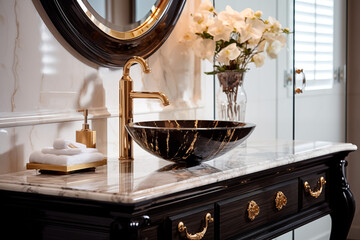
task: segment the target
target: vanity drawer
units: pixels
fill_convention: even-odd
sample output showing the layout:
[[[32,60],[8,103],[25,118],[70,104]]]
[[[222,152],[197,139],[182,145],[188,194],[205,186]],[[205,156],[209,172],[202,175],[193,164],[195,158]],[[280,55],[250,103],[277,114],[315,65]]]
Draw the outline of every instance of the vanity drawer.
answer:
[[[190,211],[169,217],[169,228],[171,228],[171,238],[165,238],[168,239],[188,239],[185,235],[190,234],[194,235],[194,234],[203,232],[204,236],[200,239],[214,239],[214,205],[213,204],[200,208],[194,209]],[[182,231],[179,230],[179,225],[182,225],[183,227]],[[210,217],[208,214],[211,214],[211,219]],[[208,219],[205,217],[208,216]]]
[[[226,239],[247,231],[263,224],[269,223],[269,221],[277,219],[296,213],[298,209],[298,183],[297,179],[264,188],[250,193],[226,200],[217,203],[219,226],[219,235],[220,239]],[[249,217],[249,210],[251,213],[250,205],[256,214],[257,207],[259,211],[257,216],[253,215],[254,219],[252,221]],[[284,197],[278,192],[282,192],[286,199],[286,205],[281,208],[281,203],[284,203]],[[280,206],[278,206],[280,210],[277,209],[276,204],[276,199]]]
[[[327,191],[329,183],[327,181],[326,183],[327,175],[327,171],[322,171],[317,173],[309,175],[302,177],[300,183],[302,198],[302,209],[305,209],[318,204],[324,202],[328,199],[328,193]]]
[[[153,226],[148,228],[142,229],[140,230],[140,234],[138,235],[140,235],[139,239],[141,240],[145,240],[158,239],[158,226]]]

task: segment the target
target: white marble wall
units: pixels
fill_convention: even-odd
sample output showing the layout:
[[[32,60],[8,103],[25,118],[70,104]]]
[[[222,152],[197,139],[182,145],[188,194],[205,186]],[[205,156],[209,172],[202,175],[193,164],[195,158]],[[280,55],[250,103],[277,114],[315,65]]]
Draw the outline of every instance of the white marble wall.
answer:
[[[32,1],[22,0],[0,0],[0,144],[0,173],[23,170],[31,152],[47,146],[51,146],[54,139],[59,137],[75,141],[75,131],[81,128],[82,115],[76,112],[77,109],[86,108],[90,110],[91,126],[97,133],[97,143],[98,149],[108,156],[116,156],[118,152],[118,82],[122,75],[122,69],[112,70],[105,68],[100,68],[88,63],[81,58],[58,36],[54,37],[51,26],[47,20],[40,17]],[[157,100],[134,100],[135,121],[142,120],[181,118],[205,118],[212,119],[212,104],[204,104],[212,100],[212,94],[205,94],[206,91],[212,92],[212,81],[207,81],[206,76],[200,75],[202,66],[199,60],[179,46],[178,41],[179,37],[187,26],[187,19],[183,16],[188,16],[194,7],[195,2],[189,1],[178,24],[172,34],[162,47],[152,56],[148,59],[152,70],[152,74],[144,75],[138,66],[134,66],[131,70],[135,90],[163,91],[169,98],[172,104],[164,109]]]

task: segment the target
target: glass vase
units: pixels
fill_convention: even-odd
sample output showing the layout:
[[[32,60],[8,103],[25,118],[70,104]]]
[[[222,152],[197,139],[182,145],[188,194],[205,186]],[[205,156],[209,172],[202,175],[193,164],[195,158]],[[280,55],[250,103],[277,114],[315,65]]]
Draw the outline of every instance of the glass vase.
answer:
[[[217,119],[219,120],[238,121],[245,122],[245,115],[247,99],[246,93],[244,89],[243,82],[244,73],[242,72],[225,71],[217,74],[218,79],[220,84],[220,87],[217,92],[216,97],[216,103]]]

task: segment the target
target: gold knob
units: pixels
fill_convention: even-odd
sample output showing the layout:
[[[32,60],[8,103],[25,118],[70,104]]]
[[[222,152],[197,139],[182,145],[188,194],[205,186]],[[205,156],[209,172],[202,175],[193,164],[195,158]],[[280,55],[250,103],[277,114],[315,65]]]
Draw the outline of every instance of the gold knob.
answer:
[[[248,209],[247,208],[248,214],[248,218],[252,221],[254,220],[256,216],[260,213],[260,208],[255,201],[253,201],[253,200],[249,202]]]
[[[214,220],[211,216],[210,212],[209,214],[208,212],[205,217],[205,225],[204,229],[201,232],[193,234],[188,233],[187,228],[184,224],[183,222],[179,222],[178,227],[178,231],[180,232],[184,232],[184,230],[186,234],[186,238],[190,240],[199,240],[203,238],[206,233],[208,227],[208,223],[212,223]]]
[[[278,191],[276,195],[275,201],[275,205],[278,211],[279,209],[279,211],[284,207],[285,207],[287,203],[287,199],[284,193],[280,191]]]
[[[308,182],[307,181],[304,183],[304,187],[306,192],[310,192],[309,193],[312,197],[317,198],[321,195],[323,188],[323,187],[326,183],[324,176],[323,178],[322,176],[318,182],[319,185],[320,183],[320,188],[316,191],[312,191],[312,190]]]

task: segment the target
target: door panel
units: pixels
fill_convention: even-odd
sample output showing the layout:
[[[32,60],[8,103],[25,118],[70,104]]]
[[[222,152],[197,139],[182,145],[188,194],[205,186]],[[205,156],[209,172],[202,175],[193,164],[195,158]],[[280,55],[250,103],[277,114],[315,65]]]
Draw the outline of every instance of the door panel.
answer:
[[[346,35],[346,1],[330,0],[318,1],[320,0],[313,0],[315,8],[311,10],[316,12],[309,14],[309,20],[302,19],[305,6],[308,6],[310,11],[311,1],[295,0],[295,52],[294,50],[295,62],[294,69],[302,69],[307,77],[307,85],[302,93],[295,95],[295,106],[294,110],[295,134],[294,138],[297,140],[314,140],[333,141],[337,142],[345,140],[345,121],[346,111],[345,91]],[[326,85],[322,86],[321,82],[330,77],[331,81]],[[308,26],[304,31],[302,24],[307,21]],[[332,61],[331,70],[325,65]],[[312,25],[312,20],[314,23],[314,29],[307,31]],[[307,49],[304,48],[304,42],[309,45]],[[308,34],[307,38],[301,39],[306,34]],[[315,67],[315,80],[313,77]],[[332,45],[333,49],[328,48]]]

